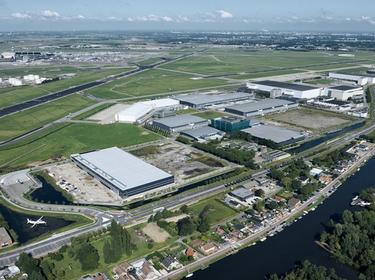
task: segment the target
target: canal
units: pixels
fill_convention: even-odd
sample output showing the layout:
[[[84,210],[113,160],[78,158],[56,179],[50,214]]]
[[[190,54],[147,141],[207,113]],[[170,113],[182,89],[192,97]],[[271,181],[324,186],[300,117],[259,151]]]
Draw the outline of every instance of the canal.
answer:
[[[340,130],[335,131],[326,133],[325,135],[319,138],[308,141],[303,143],[297,147],[286,150],[287,152],[294,153],[300,153],[312,148],[313,148],[325,142],[340,136],[351,131],[358,129],[364,126],[366,122],[358,122],[356,123],[351,125],[344,128]]]
[[[354,175],[347,180],[342,186],[321,205],[315,210],[285,229],[281,233],[269,238],[265,241],[240,251],[236,254],[229,256],[211,265],[206,269],[195,272],[193,276],[188,279],[195,280],[219,279],[254,280],[263,280],[266,275],[276,273],[281,274],[290,270],[298,261],[308,260],[317,265],[323,265],[329,268],[334,268],[339,275],[350,280],[357,279],[356,275],[350,268],[339,263],[326,252],[319,247],[315,242],[319,235],[324,229],[324,225],[328,223],[330,219],[336,219],[346,209],[358,209],[351,206],[350,203],[355,194],[365,188],[373,186],[375,176],[374,172],[375,168],[375,158],[373,158]]]
[[[47,225],[37,225],[31,228],[32,224],[27,224],[27,219],[33,220],[37,220],[42,216],[28,215],[14,211],[0,204],[0,212],[8,224],[10,228],[14,230],[18,237],[18,241],[21,245],[44,234],[56,232],[57,229],[67,226],[74,222],[60,218],[50,217],[43,217],[43,221],[45,221]]]
[[[35,190],[30,193],[30,196],[31,200],[38,202],[50,204],[54,204],[71,205],[73,204],[62,192],[55,189],[43,176],[38,175],[34,176],[41,182],[42,186],[42,187]]]

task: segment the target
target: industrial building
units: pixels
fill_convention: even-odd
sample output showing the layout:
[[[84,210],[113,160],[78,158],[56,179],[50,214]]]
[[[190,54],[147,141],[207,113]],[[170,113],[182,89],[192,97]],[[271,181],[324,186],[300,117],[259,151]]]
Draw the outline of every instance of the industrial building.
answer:
[[[276,144],[282,146],[291,144],[304,139],[306,135],[298,131],[292,130],[282,127],[270,125],[261,125],[253,126],[250,128],[241,131],[257,139],[271,141]]]
[[[225,132],[219,130],[212,127],[206,126],[207,127],[202,127],[190,130],[180,132],[182,136],[183,135],[193,139],[199,142],[204,142],[214,140],[220,140],[225,136]]]
[[[154,113],[161,110],[176,110],[181,106],[178,100],[167,98],[163,99],[158,99],[147,101],[139,102],[132,105],[127,108],[116,114],[115,119],[117,122],[132,123],[140,123],[144,121]]]
[[[230,133],[236,132],[246,128],[250,127],[250,120],[233,117],[221,117],[223,118],[218,118],[211,120],[211,126],[212,126],[217,129],[221,130],[225,132]]]
[[[327,90],[327,95],[341,101],[346,101],[350,98],[354,98],[359,96],[363,96],[364,91],[362,87],[358,86],[339,85],[341,86],[337,86],[329,87]]]
[[[371,74],[365,75],[348,74],[342,73],[338,73],[330,72],[329,74],[329,78],[338,80],[345,81],[353,82],[360,86],[365,86],[371,84],[375,84],[375,76]]]
[[[291,108],[299,107],[297,103],[285,100],[279,99],[265,99],[260,101],[241,104],[236,105],[225,108],[225,111],[231,113],[242,116],[248,117],[257,116],[261,116],[270,113],[285,111]]]
[[[174,116],[155,120],[153,120],[152,125],[157,128],[170,133],[178,133],[183,131],[188,130],[194,129],[207,126],[209,125],[209,121],[200,117],[192,115],[176,115],[178,116]]]
[[[198,109],[203,109],[212,106],[219,105],[223,105],[236,102],[245,101],[253,98],[252,94],[241,92],[232,92],[234,93],[218,94],[195,94],[181,95],[174,97],[183,105]]]
[[[71,155],[71,158],[77,165],[89,174],[100,181],[104,185],[122,197],[127,197],[139,194],[164,186],[174,183],[174,176],[167,173],[120,149],[116,147],[106,149],[82,154]]]
[[[322,89],[311,86],[299,84],[295,84],[276,81],[264,80],[266,81],[252,82],[248,82],[247,85],[248,88],[256,92],[264,92],[269,93],[271,98],[280,97],[278,96],[287,95],[299,99],[309,99],[319,97],[322,93]]]
[[[254,195],[254,193],[248,189],[244,187],[241,187],[236,189],[231,192],[230,191],[230,195],[240,200],[241,201],[246,202],[248,199],[253,197]]]

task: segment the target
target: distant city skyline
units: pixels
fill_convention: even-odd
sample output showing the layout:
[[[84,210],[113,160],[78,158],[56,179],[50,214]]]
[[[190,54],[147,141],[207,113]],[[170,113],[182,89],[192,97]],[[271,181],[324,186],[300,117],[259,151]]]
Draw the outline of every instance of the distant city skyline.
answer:
[[[192,0],[188,1],[176,0],[109,0],[105,1],[95,0],[35,0],[31,1],[21,0],[0,0],[0,31],[19,31],[38,30],[42,31],[63,30],[72,31],[77,30],[254,30],[317,31],[366,32],[375,30],[375,15],[370,12],[375,10],[375,2],[370,0],[346,1],[332,0],[328,1],[318,0],[313,1],[303,0],[264,0],[260,2],[253,0],[239,0],[235,1],[223,0],[210,0],[204,1]]]

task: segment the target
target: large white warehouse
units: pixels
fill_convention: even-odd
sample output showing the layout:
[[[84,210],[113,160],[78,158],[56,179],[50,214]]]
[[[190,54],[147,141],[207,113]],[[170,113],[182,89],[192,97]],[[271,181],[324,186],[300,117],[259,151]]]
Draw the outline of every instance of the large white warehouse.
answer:
[[[335,73],[331,72],[330,74],[329,72],[329,78],[333,79],[346,81],[353,82],[361,86],[364,86],[370,84],[375,84],[375,77],[369,76],[354,75],[352,74]]]
[[[267,92],[271,94],[271,97],[275,97],[283,95],[288,95],[300,99],[309,99],[319,97],[322,93],[322,89],[306,85],[288,83],[276,81],[264,80],[266,81],[252,82],[248,82],[247,87],[252,90],[257,91]]]
[[[147,101],[139,102],[134,104],[130,106],[124,110],[116,114],[115,119],[117,122],[132,123],[140,122],[149,115],[154,112],[159,110],[168,109],[176,109],[180,106],[180,102],[178,100],[167,98],[162,99],[158,99]]]

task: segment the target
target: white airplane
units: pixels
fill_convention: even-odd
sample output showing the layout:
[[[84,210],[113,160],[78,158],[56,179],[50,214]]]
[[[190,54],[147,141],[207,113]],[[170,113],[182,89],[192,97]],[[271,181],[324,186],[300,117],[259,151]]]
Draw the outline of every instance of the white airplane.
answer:
[[[35,227],[37,225],[43,225],[47,224],[46,221],[43,220],[43,216],[41,217],[37,220],[32,220],[28,218],[27,219],[27,224],[31,224],[32,225],[31,228]]]

